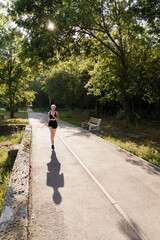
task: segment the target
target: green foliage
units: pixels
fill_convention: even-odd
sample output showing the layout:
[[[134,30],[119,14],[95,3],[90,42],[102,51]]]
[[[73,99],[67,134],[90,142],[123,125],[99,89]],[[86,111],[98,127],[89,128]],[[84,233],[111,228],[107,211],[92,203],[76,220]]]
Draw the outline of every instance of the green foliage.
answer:
[[[28,61],[26,60],[21,61],[20,56],[22,50],[21,47],[22,35],[21,31],[17,29],[14,25],[9,26],[9,17],[4,15],[3,18],[3,23],[0,29],[0,34],[1,38],[0,43],[0,64],[1,62],[0,69],[0,97],[1,101],[10,107],[10,117],[14,116],[14,110],[15,103],[23,102],[24,105],[27,101],[31,102],[34,98],[34,91],[28,91],[28,81],[31,80],[32,75],[30,69],[28,65]]]
[[[20,143],[22,138],[23,134],[24,131],[17,131],[19,132],[15,132],[15,133],[3,136],[0,136],[0,148],[1,146],[0,155],[0,215],[2,210],[3,204],[3,203],[8,184],[12,169],[12,167],[8,162],[8,146],[12,144],[16,144]]]
[[[119,110],[116,115],[116,118],[120,120],[123,120],[125,118],[124,115],[125,117],[124,112],[123,110]]]
[[[45,88],[47,92],[51,103],[51,100],[55,102],[59,102],[57,103],[61,106],[65,105],[66,100],[68,103],[68,85],[67,87],[69,80],[70,82],[70,78],[72,79],[73,76],[69,73],[62,67],[54,67],[50,73],[48,75],[45,81],[46,88],[45,86]]]
[[[47,93],[49,98],[50,104],[53,102],[57,103],[59,107],[68,106],[72,108],[72,109],[76,107],[82,108],[86,107],[89,103],[90,98],[87,97],[87,92],[84,88],[85,85],[90,77],[87,71],[83,70],[85,69],[83,65],[84,61],[80,61],[75,59],[71,59],[70,61],[62,63],[61,62],[50,70],[51,71],[47,72],[45,77],[44,78],[44,88]]]
[[[128,1],[124,0],[120,1],[102,1],[92,0],[86,1],[64,0],[60,1],[50,0],[36,2],[32,1],[17,0],[13,2],[10,13],[19,26],[24,27],[27,33],[23,45],[26,56],[30,58],[31,62],[35,63],[40,66],[41,71],[47,64],[51,66],[51,70],[46,75],[44,88],[49,97],[49,102],[59,102],[61,106],[67,104],[72,107],[88,107],[91,99],[92,101],[92,107],[97,103],[103,107],[116,102],[116,108],[123,109],[124,117],[134,123],[137,108],[141,109],[143,104],[154,104],[158,116],[160,90],[159,61],[159,56],[160,52],[158,36],[159,22],[159,4],[156,0],[146,1]],[[81,62],[77,64],[75,60],[79,55],[87,58],[91,63],[92,69],[82,68]],[[47,29],[48,20],[53,21],[56,26],[54,32]],[[59,63],[60,60],[65,63]],[[88,90],[88,98],[86,95]],[[57,65],[52,66],[53,63]]]
[[[160,34],[160,5],[159,1],[155,0],[148,0],[150,1],[142,0],[137,0],[135,6],[134,10],[136,13],[136,14],[138,13],[140,18],[145,20],[147,23],[151,33],[154,33],[152,34],[157,35],[157,40]]]
[[[40,107],[44,108],[42,107],[48,107],[49,102],[48,97],[44,89],[44,83],[43,85],[44,79],[44,77],[43,76],[37,77],[39,76],[35,76],[33,80],[30,84],[30,88],[29,89],[33,91],[34,91],[35,95],[35,98],[33,102],[32,103],[35,109],[35,107],[41,108]]]
[[[7,163],[8,151],[7,149],[2,149],[4,150],[0,150],[0,160],[1,158],[0,163],[0,215],[2,210],[4,198],[5,197],[5,193],[7,189],[8,183],[11,173],[11,165],[10,167]]]
[[[113,100],[115,100],[119,101],[120,99],[120,73],[122,70],[118,63],[117,63],[115,58],[114,56],[110,54],[109,56],[99,57],[96,64],[95,63],[94,68],[93,70],[89,72],[91,76],[91,77],[85,87],[88,89],[88,94],[92,94],[95,96],[97,96],[101,104],[104,104]]]

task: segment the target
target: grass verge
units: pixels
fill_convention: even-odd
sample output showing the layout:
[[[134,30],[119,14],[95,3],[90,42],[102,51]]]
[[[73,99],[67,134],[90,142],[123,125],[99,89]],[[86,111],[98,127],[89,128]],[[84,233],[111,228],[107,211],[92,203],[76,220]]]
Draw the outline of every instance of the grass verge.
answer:
[[[18,131],[16,132],[11,134],[7,134],[0,136],[0,215],[1,213],[4,199],[8,184],[12,169],[12,166],[8,164],[8,151],[10,146],[14,144],[18,144],[20,143],[23,136],[23,132],[25,131]],[[15,118],[11,119],[9,117],[9,111],[1,110],[0,111],[0,115],[4,115],[4,120],[0,119],[0,124],[27,124],[28,122],[28,115],[26,110],[21,110],[20,112],[16,112],[15,114]]]
[[[139,157],[144,159],[160,167],[160,126],[152,126],[150,122],[143,122],[138,124],[134,126],[130,125],[124,121],[116,119],[115,117],[102,117],[102,124],[101,128],[104,133],[102,134],[95,134],[113,144],[118,146]],[[95,115],[92,112],[75,110],[76,111],[67,111],[59,112],[60,119],[80,127],[83,121],[88,121],[90,117]]]
[[[9,146],[14,144],[18,144],[20,143],[23,136],[23,132],[25,131],[17,131],[16,133],[10,134],[4,136],[0,136],[0,215],[2,210],[3,204],[3,203],[8,184],[12,169],[12,166],[8,164],[8,154]]]
[[[9,115],[10,115],[9,111],[1,110],[0,111],[0,115],[4,115],[4,120],[0,119],[0,124],[28,124],[28,115],[27,110],[21,110],[17,112],[15,112],[14,118],[10,118]]]
[[[0,160],[1,158],[0,163],[0,214],[1,214],[3,206],[3,202],[5,197],[5,195],[7,188],[9,180],[11,174],[12,166],[11,166],[7,163],[8,155],[8,150],[6,147],[5,149],[1,149],[0,152]]]

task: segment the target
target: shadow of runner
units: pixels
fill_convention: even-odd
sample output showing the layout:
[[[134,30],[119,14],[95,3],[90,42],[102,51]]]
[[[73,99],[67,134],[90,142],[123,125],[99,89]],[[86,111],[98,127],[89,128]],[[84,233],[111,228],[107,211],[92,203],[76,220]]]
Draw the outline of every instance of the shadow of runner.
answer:
[[[134,226],[135,230],[132,229],[128,223],[124,220],[122,220],[121,222],[120,220],[119,226],[120,230],[125,234],[127,235],[128,239],[133,240],[142,240],[141,236],[140,238],[141,234],[143,238],[143,236],[141,231],[140,228],[137,226],[139,225],[136,225],[134,221],[131,220],[132,225]],[[137,230],[137,234],[136,232]]]
[[[62,198],[60,193],[57,188],[64,187],[64,177],[63,173],[61,174],[59,174],[61,165],[56,156],[56,154],[54,150],[53,149],[51,156],[51,161],[47,164],[48,168],[47,177],[47,185],[51,187],[53,187],[54,191],[53,196],[53,200],[55,204],[60,204],[62,200]]]

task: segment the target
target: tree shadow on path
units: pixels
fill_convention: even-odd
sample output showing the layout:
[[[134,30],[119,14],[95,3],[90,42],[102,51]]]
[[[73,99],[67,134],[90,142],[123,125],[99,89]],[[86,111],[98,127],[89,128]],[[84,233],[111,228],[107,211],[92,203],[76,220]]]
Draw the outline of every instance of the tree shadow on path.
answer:
[[[59,174],[60,172],[61,165],[56,156],[56,154],[54,150],[53,149],[51,156],[51,161],[47,164],[48,168],[47,177],[47,185],[51,187],[53,187],[54,191],[53,196],[53,202],[58,205],[59,204],[61,203],[62,199],[61,195],[58,188],[63,187],[64,187],[64,177],[63,173],[61,174]]]

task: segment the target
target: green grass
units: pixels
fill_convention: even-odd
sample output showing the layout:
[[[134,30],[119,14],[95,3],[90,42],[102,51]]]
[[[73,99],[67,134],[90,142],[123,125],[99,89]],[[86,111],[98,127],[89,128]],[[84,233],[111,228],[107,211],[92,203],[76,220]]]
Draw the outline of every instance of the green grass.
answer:
[[[23,136],[23,132],[25,131],[17,131],[17,132],[10,134],[0,136],[0,214],[1,214],[3,203],[9,180],[11,174],[12,168],[13,167],[8,164],[8,152],[9,148],[11,145],[20,143]],[[0,124],[27,124],[28,122],[28,115],[26,110],[20,111],[22,112],[17,112],[15,113],[15,117],[14,119],[10,119],[9,116],[9,111],[0,110],[0,114],[5,116],[5,118],[4,120],[0,120]]]
[[[19,118],[15,118],[17,119],[8,119],[0,120],[0,124],[28,124],[28,119],[27,118],[25,119],[21,118],[23,119]]]
[[[102,124],[101,128],[104,133],[102,134],[96,134],[100,137],[134,154],[139,157],[144,159],[160,167],[160,126],[151,126],[149,122],[142,123],[135,126],[130,125],[124,121],[116,119],[117,118],[106,116],[108,117],[102,117]],[[93,112],[76,110],[74,111],[65,111],[59,112],[59,117],[63,120],[80,127],[83,121],[88,121],[91,116],[95,116]]]
[[[18,131],[16,132],[11,134],[5,135],[0,136],[0,146],[6,143],[10,144],[8,145],[13,145],[21,142],[22,136],[23,138],[23,132],[25,131]]]
[[[23,136],[23,132],[25,131],[17,131],[16,133],[10,134],[4,136],[0,136],[0,149],[1,147],[0,154],[0,215],[2,210],[3,204],[3,203],[8,184],[12,169],[12,165],[11,167],[8,163],[8,154],[9,146],[14,144],[18,144],[20,143]]]
[[[11,118],[9,117],[10,115],[9,111],[1,110],[0,111],[0,115],[4,115],[4,120],[0,119],[0,124],[28,124],[28,115],[27,110],[21,110],[17,112],[15,112],[14,117],[15,118]]]
[[[118,139],[115,137],[107,136],[106,132],[104,135],[100,134],[97,134],[97,135],[114,144],[124,149],[133,154],[150,162],[158,166],[160,166],[160,154],[158,146],[156,146],[152,147],[152,143],[151,145],[149,140],[148,142],[144,140],[144,142],[141,141],[141,143],[137,141],[138,142],[128,139]]]
[[[8,149],[6,148],[1,150],[0,151],[0,214],[1,214],[3,206],[3,203],[4,199],[8,184],[11,173],[12,167],[7,163],[8,155]]]

